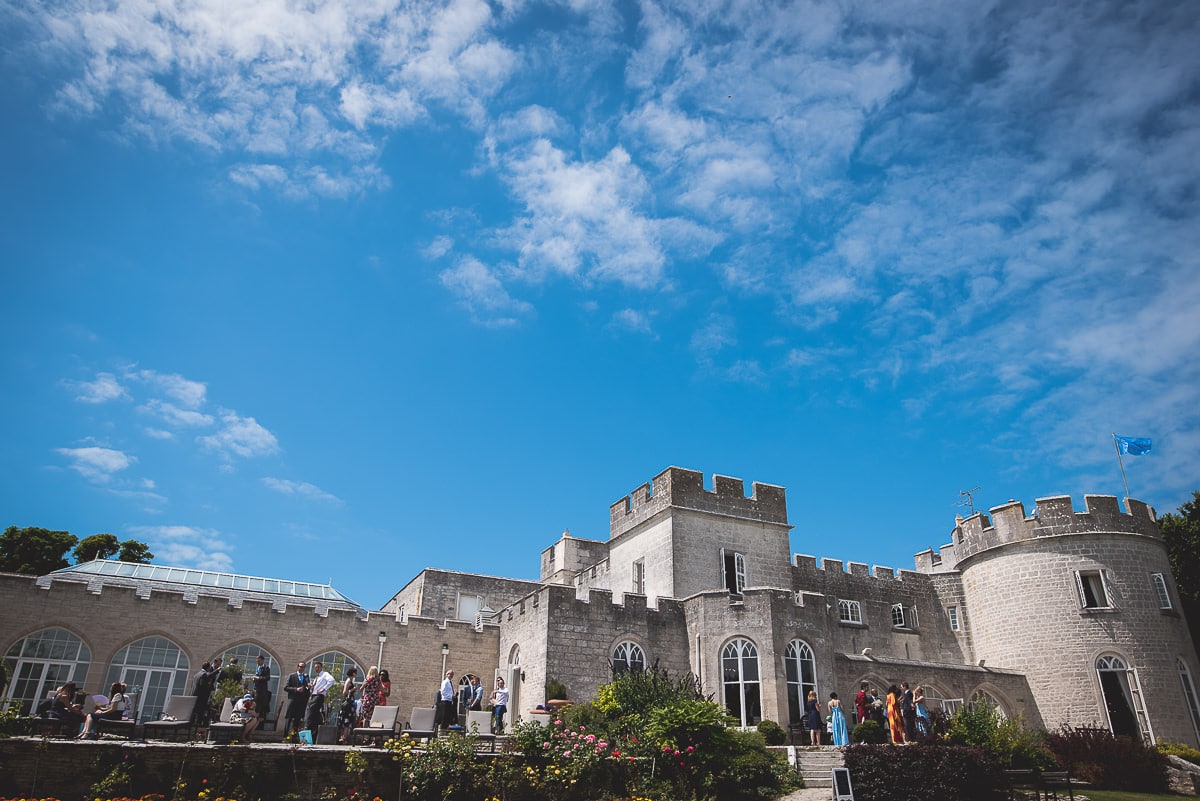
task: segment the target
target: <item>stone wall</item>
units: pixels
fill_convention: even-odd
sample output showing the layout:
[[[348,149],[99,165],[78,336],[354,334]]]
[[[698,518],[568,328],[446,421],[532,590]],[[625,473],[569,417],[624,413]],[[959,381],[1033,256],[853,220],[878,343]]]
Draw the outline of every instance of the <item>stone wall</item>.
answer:
[[[489,677],[498,659],[499,631],[491,624],[476,632],[470,623],[413,617],[400,625],[391,614],[358,615],[333,609],[326,618],[316,615],[311,607],[289,604],[280,613],[269,603],[246,601],[237,609],[221,599],[201,595],[194,603],[185,602],[181,594],[157,592],[140,599],[131,588],[106,588],[99,595],[88,591],[86,584],[55,579],[46,590],[36,586],[34,577],[2,574],[0,580],[0,654],[26,635],[48,627],[61,627],[81,638],[90,649],[92,661],[85,690],[99,693],[111,660],[119,649],[146,636],[160,635],[174,642],[187,657],[189,677],[202,663],[238,645],[250,642],[267,650],[285,673],[291,666],[333,649],[344,652],[364,667],[377,663],[380,631],[387,633],[382,660],[392,676],[392,702],[399,705],[405,718],[412,706],[429,706],[441,678],[441,644],[450,645],[450,664],[460,673],[470,670]],[[172,688],[172,694],[187,694],[191,686]]]
[[[395,614],[400,604],[405,604],[406,613],[441,621],[458,619],[459,601],[460,596],[481,596],[485,606],[496,612],[540,586],[539,582],[488,576],[439,569],[427,568],[418,577],[386,604],[380,612]]]

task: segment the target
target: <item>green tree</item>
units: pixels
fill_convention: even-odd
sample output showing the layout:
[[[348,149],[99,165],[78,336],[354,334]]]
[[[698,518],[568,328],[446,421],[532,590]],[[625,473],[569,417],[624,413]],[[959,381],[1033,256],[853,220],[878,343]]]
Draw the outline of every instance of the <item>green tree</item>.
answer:
[[[1191,500],[1181,505],[1177,513],[1167,513],[1160,516],[1159,521],[1182,610],[1187,619],[1194,646],[1200,647],[1200,491],[1194,491]]]
[[[19,528],[10,525],[0,536],[0,571],[41,575],[69,566],[65,555],[79,540],[67,531],[52,531],[37,527]]]
[[[74,558],[77,563],[87,562],[96,559],[107,559],[118,553],[121,547],[116,537],[109,533],[100,533],[85,538],[76,545],[73,552]]]
[[[145,543],[131,539],[120,543],[120,550],[117,558],[122,562],[141,563],[146,564],[152,562],[154,555]]]

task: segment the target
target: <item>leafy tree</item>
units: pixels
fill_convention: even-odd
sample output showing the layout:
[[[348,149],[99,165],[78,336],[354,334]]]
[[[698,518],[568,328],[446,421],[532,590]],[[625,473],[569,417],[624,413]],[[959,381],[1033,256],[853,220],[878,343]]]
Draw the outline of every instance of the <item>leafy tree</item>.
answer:
[[[120,545],[116,537],[109,533],[101,533],[84,538],[75,547],[73,553],[76,562],[80,563],[90,561],[94,559],[107,559],[119,552]]]
[[[120,550],[118,556],[119,560],[125,562],[149,564],[153,559],[154,555],[145,543],[131,539],[120,543]]]
[[[67,531],[52,531],[37,527],[19,528],[10,525],[0,536],[0,571],[41,575],[69,566],[65,555],[79,540]]]
[[[1200,491],[1193,491],[1192,500],[1181,505],[1177,514],[1167,513],[1160,516],[1159,525],[1165,543],[1172,572],[1180,599],[1182,610],[1187,618],[1194,645],[1200,648]]]

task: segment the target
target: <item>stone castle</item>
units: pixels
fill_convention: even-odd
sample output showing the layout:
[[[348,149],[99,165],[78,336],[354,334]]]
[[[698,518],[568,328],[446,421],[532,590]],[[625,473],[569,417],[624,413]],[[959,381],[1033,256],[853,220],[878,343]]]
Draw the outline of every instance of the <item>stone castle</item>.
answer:
[[[617,670],[657,665],[675,675],[690,673],[745,727],[765,718],[785,725],[799,718],[807,691],[852,698],[862,680],[882,688],[904,680],[925,686],[930,705],[952,711],[964,703],[983,702],[1040,726],[1098,724],[1127,735],[1200,745],[1200,705],[1193,680],[1199,668],[1152,509],[1138,501],[1086,495],[1082,512],[1066,497],[1041,498],[1031,514],[1017,501],[956,521],[949,544],[917,554],[911,572],[790,554],[786,493],[782,487],[754,482],[748,496],[742,480],[715,475],[708,491],[699,472],[671,467],[611,506],[607,541],[564,536],[542,552],[538,582],[428,568],[417,575],[377,612],[361,609],[330,586],[98,560],[39,577],[0,575],[0,647],[13,680],[6,694],[27,702],[70,677],[96,693],[117,677],[139,686],[143,718],[156,716],[169,694],[185,694],[200,663],[222,654],[267,657],[277,678],[299,661],[321,660],[338,668],[381,664],[392,673],[394,701],[404,710],[430,704],[444,666],[485,677],[505,676],[512,690],[515,718],[545,700],[546,682],[557,681],[573,699],[586,699]]]

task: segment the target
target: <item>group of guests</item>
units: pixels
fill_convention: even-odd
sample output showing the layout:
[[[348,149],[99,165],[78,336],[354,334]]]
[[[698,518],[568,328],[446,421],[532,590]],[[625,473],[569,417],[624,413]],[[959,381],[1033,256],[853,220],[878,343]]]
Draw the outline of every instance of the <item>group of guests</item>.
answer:
[[[306,670],[305,663],[301,662],[287,678],[284,688],[288,698],[285,714],[285,729],[289,738],[297,737],[301,729],[309,730],[315,742],[317,729],[326,722],[326,706],[327,696],[336,684],[336,679],[321,662],[313,662],[311,676]],[[392,689],[389,671],[375,666],[369,666],[364,683],[358,685],[358,670],[355,666],[348,669],[342,684],[341,701],[334,715],[341,743],[348,743],[354,728],[368,726],[377,705],[386,705]]]
[[[99,703],[92,712],[85,714],[79,691],[76,682],[70,680],[55,691],[45,712],[48,716],[57,720],[69,730],[79,729],[75,739],[97,738],[99,734],[97,720],[121,720],[128,710],[129,702],[124,682],[116,681],[111,684],[108,698],[98,699]]]
[[[908,682],[890,686],[885,699],[880,699],[878,689],[863,681],[855,700],[855,725],[871,720],[877,722],[884,730],[889,732],[892,743],[901,744],[914,741],[929,731],[929,714],[926,706],[924,690],[920,685],[910,690]],[[837,693],[832,691],[828,703],[828,720],[834,746],[850,745],[849,726]],[[810,690],[805,701],[804,722],[809,733],[811,746],[819,746],[825,725],[820,704],[815,690]]]
[[[880,698],[878,688],[868,686],[868,682],[863,682],[855,700],[857,723],[873,720],[890,733],[891,741],[896,744],[912,742],[929,731],[930,718],[926,704],[924,688],[919,684],[911,690],[907,681],[897,686],[892,684],[888,689],[885,700]]]
[[[458,724],[458,719],[453,679],[455,674],[453,670],[447,670],[438,691],[434,725],[444,727]],[[499,734],[503,732],[510,692],[503,678],[497,677],[493,691],[487,700],[492,706],[492,733]],[[468,683],[463,691],[463,700],[465,708],[469,711],[483,711],[484,689],[477,675],[467,674]]]
[[[243,724],[242,741],[249,741],[260,724],[265,713],[269,713],[271,706],[271,693],[269,687],[272,675],[264,656],[260,654],[256,658],[256,667],[248,680],[236,656],[231,657],[226,665],[219,656],[210,662],[205,662],[193,678],[192,693],[196,698],[191,718],[193,725],[206,726],[220,715],[212,706],[212,697],[222,685],[233,681],[241,691],[233,707],[233,714],[229,721]]]

